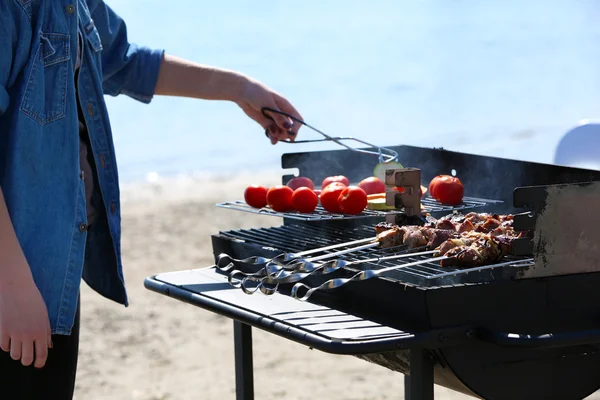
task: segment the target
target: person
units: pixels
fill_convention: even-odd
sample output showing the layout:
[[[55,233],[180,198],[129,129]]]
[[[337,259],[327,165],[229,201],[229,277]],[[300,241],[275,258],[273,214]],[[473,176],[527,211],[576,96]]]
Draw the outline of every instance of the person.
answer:
[[[120,304],[128,305],[121,261],[119,183],[112,133],[104,95],[124,95],[148,104],[155,95],[176,96],[234,102],[250,118],[262,126],[273,144],[283,140],[294,140],[302,117],[287,99],[259,81],[238,72],[202,65],[153,49],[129,42],[126,25],[122,18],[102,0],[55,0],[51,1],[3,0],[0,4],[0,349],[0,390],[4,393],[12,392],[12,399],[69,399],[73,397],[79,344],[80,286],[82,279],[99,294]],[[264,107],[287,114],[264,111]]]

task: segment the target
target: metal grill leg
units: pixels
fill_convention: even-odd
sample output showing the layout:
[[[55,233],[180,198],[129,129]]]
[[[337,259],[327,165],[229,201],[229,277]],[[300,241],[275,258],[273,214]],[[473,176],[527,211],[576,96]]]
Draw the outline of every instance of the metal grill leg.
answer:
[[[253,374],[252,335],[251,326],[234,320],[234,342],[235,364],[236,386],[236,400],[254,400]]]
[[[410,376],[405,377],[405,398],[408,400],[434,400],[433,366],[433,362],[428,352],[424,349],[410,349]]]

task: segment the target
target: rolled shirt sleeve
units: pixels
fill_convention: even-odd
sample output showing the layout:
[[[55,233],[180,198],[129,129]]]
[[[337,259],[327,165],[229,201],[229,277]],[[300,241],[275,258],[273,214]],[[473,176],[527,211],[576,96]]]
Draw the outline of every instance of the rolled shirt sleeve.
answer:
[[[100,35],[102,46],[103,90],[106,95],[116,96],[123,94],[144,103],[149,103],[153,98],[164,53],[163,49],[153,49],[128,42],[126,23],[110,7],[101,1],[92,12],[92,17]]]
[[[0,1],[0,118],[6,113],[10,105],[10,97],[11,90],[15,82],[21,74],[24,67],[29,57],[30,45],[32,37],[31,14],[31,6],[30,2],[22,1]]]
[[[0,117],[6,112],[10,101],[8,91],[9,79],[13,65],[13,61],[14,57],[13,50],[17,39],[16,34],[16,27],[14,23],[15,13],[13,2],[0,2]]]

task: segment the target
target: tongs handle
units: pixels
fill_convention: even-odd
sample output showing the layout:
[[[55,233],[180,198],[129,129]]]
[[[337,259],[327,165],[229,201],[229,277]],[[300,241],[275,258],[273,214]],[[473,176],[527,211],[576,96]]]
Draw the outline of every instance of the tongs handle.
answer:
[[[359,139],[351,137],[332,137],[303,121],[285,112],[267,107],[263,107],[260,112],[267,118],[273,120],[273,118],[265,112],[277,113],[283,115],[305,126],[324,136],[324,139],[304,140],[296,141],[284,140],[285,143],[308,143],[328,141],[332,141],[350,150],[365,154],[377,155],[379,158],[379,162],[386,162],[397,161],[398,157],[398,153],[395,151],[384,147],[380,147]],[[355,148],[342,143],[343,140],[352,140],[373,148],[377,148],[377,151],[373,151]],[[288,135],[295,136],[295,132],[291,131],[288,131]],[[265,135],[269,138],[268,130],[265,130]]]

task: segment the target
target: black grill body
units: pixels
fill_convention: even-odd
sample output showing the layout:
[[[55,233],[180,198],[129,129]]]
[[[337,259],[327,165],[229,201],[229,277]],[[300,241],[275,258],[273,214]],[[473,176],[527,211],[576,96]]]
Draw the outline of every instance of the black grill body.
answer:
[[[490,399],[581,399],[600,388],[600,314],[600,273],[556,276],[532,279],[516,279],[504,270],[483,272],[431,280],[407,272],[394,272],[384,277],[350,284],[332,291],[319,291],[311,298],[312,302],[366,318],[397,329],[419,333],[433,330],[465,327],[466,337],[456,338],[443,335],[425,346],[428,356],[433,358],[436,383],[473,396]],[[595,181],[600,181],[600,171],[595,171],[407,146],[390,147],[399,153],[399,160],[404,166],[421,168],[423,183],[440,174],[448,174],[455,170],[469,195],[503,201],[475,211],[505,213],[516,213],[527,211],[513,207],[513,191],[517,187]],[[222,232],[212,236],[215,257],[223,252],[239,258],[259,255],[271,258],[283,251],[296,252],[329,244],[374,235],[373,225],[382,219],[308,221],[284,220],[283,226],[275,228]],[[372,156],[341,149],[336,151],[284,154],[282,160],[283,168],[297,168],[300,176],[306,176],[318,183],[327,176],[341,174],[356,182],[371,174],[375,162]],[[356,356],[405,374],[410,374],[410,354],[407,348]],[[306,284],[318,285],[324,277],[308,277]],[[338,271],[336,276],[349,276],[353,271]],[[291,287],[282,284],[280,293],[288,293]],[[282,180],[285,184],[293,176],[285,175]],[[517,339],[509,334],[521,334]]]

